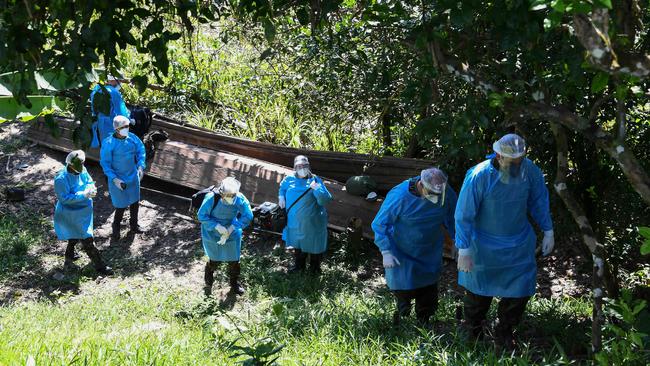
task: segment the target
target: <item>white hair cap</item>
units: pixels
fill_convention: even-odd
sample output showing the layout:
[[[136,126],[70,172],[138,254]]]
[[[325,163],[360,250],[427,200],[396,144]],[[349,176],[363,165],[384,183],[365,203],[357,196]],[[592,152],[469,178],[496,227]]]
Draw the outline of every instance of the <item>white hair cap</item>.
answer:
[[[305,164],[309,165],[309,161],[307,157],[303,155],[299,155],[294,158],[294,167],[299,164]]]
[[[507,134],[493,144],[493,150],[500,155],[505,157],[512,158],[518,158],[526,154],[526,145],[524,139],[518,135],[514,134]]]
[[[421,171],[420,179],[423,185],[427,190],[438,194],[442,193],[447,182],[447,177],[441,169],[435,168],[429,168]]]
[[[116,130],[122,127],[127,126],[130,124],[130,119],[124,116],[120,115],[117,116],[113,118],[113,128]]]
[[[85,152],[82,150],[74,150],[68,154],[65,160],[65,164],[68,165],[71,163],[73,159],[77,158],[83,162],[85,162],[86,157],[85,156]]]
[[[239,181],[236,179],[232,177],[226,177],[221,183],[219,187],[219,193],[224,194],[237,194],[239,191],[241,185]]]
[[[118,81],[117,79],[114,75],[110,74],[107,77],[107,81]]]

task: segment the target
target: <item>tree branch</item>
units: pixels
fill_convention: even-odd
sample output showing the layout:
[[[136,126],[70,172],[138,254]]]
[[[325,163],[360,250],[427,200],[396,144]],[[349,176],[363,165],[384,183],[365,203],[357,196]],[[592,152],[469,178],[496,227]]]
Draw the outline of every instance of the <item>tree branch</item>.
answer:
[[[592,353],[599,352],[602,347],[602,325],[604,321],[604,317],[602,309],[603,301],[603,294],[604,275],[606,268],[606,264],[603,258],[604,248],[602,244],[598,243],[593,229],[583,209],[567,186],[568,164],[568,142],[565,128],[557,123],[552,122],[551,127],[556,141],[557,155],[557,172],[554,187],[556,192],[560,197],[578,225],[582,234],[583,240],[591,252],[593,257],[593,268],[592,285],[594,301],[593,305],[592,326]]]
[[[542,103],[534,103],[520,109],[518,113],[520,114],[524,113],[541,119],[558,123],[572,130],[577,131],[596,144],[596,146],[606,152],[618,163],[626,177],[633,187],[646,203],[650,206],[650,177],[631,151],[629,151],[623,141],[617,141],[608,133],[599,126],[590,122],[584,118],[575,114],[563,107],[555,107]]]
[[[615,51],[608,33],[610,19],[608,10],[604,8],[599,8],[593,10],[590,16],[583,14],[575,14],[573,17],[577,38],[584,48],[588,51],[590,63],[595,67],[610,74],[626,74],[641,78],[647,78],[650,74],[650,55],[642,54],[627,53],[623,50],[619,50],[619,54]]]

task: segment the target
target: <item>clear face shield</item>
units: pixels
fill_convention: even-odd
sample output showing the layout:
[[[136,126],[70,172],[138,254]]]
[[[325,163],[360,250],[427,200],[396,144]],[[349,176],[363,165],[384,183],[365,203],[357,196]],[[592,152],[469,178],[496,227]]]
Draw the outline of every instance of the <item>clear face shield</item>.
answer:
[[[498,160],[499,166],[500,180],[504,183],[509,183],[514,181],[523,179],[523,170],[521,169],[522,165],[523,157],[515,158],[510,158],[501,156]]]
[[[423,191],[423,197],[428,200],[434,204],[438,206],[444,206],[446,194],[446,183],[442,183],[444,184],[437,185],[434,190],[430,190],[423,186],[422,185]]]

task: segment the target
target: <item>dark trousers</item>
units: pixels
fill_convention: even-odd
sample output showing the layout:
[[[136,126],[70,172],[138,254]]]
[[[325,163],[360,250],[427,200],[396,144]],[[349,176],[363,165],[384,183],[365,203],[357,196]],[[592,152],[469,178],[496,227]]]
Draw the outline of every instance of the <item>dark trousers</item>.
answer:
[[[105,264],[102,260],[100,254],[98,250],[94,245],[94,238],[90,238],[82,239],[72,239],[68,240],[68,244],[66,248],[65,254],[65,258],[66,262],[74,260],[74,247],[80,240],[82,245],[82,250],[87,254],[95,268],[98,270],[102,270],[106,268]]]
[[[497,314],[497,325],[495,329],[497,336],[511,334],[514,327],[520,323],[530,297],[521,297],[519,298],[501,298],[498,305]],[[480,331],[483,321],[485,320],[491,304],[493,297],[479,295],[466,291],[464,302],[464,316],[470,327],[475,331]]]
[[[431,316],[435,315],[438,305],[438,284],[436,283],[431,285],[411,290],[393,290],[397,303],[397,309],[395,321],[398,321],[398,317],[408,316],[410,314],[412,306],[412,300],[415,300],[415,311],[417,320],[423,322],[428,322]]]
[[[128,207],[130,212],[130,228],[137,228],[138,222],[139,202],[135,202]],[[119,230],[126,208],[115,208],[115,214],[114,219],[112,227],[114,232]]]
[[[204,277],[205,285],[211,287],[214,282],[214,273],[218,268],[218,267],[221,262],[210,260],[206,263]],[[236,262],[228,262],[228,272],[230,285],[237,285],[240,276],[241,270],[240,262]]]

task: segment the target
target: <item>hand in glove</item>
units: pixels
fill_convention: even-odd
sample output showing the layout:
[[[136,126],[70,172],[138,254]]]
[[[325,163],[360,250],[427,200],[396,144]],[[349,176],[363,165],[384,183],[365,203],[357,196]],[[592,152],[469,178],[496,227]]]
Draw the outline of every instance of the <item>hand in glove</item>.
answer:
[[[470,249],[459,249],[459,253],[457,263],[457,267],[459,271],[464,272],[471,272],[473,268],[473,260],[470,251]]]
[[[280,208],[284,209],[286,206],[286,202],[285,197],[282,197],[282,196],[278,198],[278,204]]]
[[[314,190],[318,190],[321,186],[320,182],[319,184],[315,179],[310,185],[310,188]]]
[[[143,169],[142,167],[139,167],[137,171],[139,181],[141,181],[143,177],[144,174]]]
[[[97,192],[97,191],[94,185],[87,187],[83,192],[82,194],[87,198],[92,198],[96,196]]]
[[[117,178],[114,178],[112,181],[115,186],[121,191],[122,191],[125,189],[121,187],[124,183],[121,179]]]
[[[389,251],[382,251],[381,253],[383,257],[383,264],[384,268],[393,268],[399,266],[400,264],[399,260]]]
[[[218,224],[215,229],[221,236],[228,234],[228,229],[222,225],[220,224]]]
[[[235,229],[234,225],[231,224],[228,228],[227,231],[229,237]]]
[[[547,256],[548,255],[553,251],[554,245],[554,234],[553,230],[549,230],[544,232],[544,236],[542,244],[542,252],[543,256]]]

